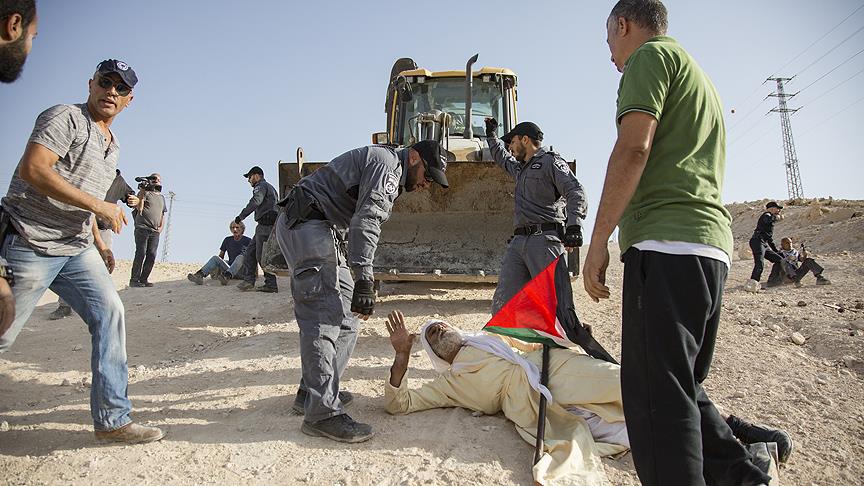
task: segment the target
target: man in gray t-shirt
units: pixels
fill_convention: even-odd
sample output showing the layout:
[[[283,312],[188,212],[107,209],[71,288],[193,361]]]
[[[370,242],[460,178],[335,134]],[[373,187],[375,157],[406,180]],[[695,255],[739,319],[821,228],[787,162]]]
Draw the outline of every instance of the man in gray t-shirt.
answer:
[[[147,280],[155,262],[160,235],[164,224],[164,214],[167,210],[164,196],[161,192],[161,174],[153,173],[139,185],[139,202],[133,213],[135,228],[134,232],[136,248],[130,279],[129,287],[150,287],[154,285]]]
[[[127,220],[117,203],[103,201],[114,178],[120,146],[110,127],[115,117],[130,103],[137,76],[125,62],[111,59],[101,62],[89,84],[89,96],[85,104],[53,106],[40,114],[1,205],[11,224],[0,246],[0,254],[14,271],[15,283],[12,289],[16,302],[15,317],[10,328],[0,335],[0,354],[11,347],[45,291],[49,288],[69,303],[85,322],[92,337],[90,410],[97,440],[130,443],[151,442],[163,438],[161,429],[133,424],[127,391],[128,383],[124,307],[106,267],[110,262],[94,221],[94,216],[109,222],[114,232],[118,233]]]

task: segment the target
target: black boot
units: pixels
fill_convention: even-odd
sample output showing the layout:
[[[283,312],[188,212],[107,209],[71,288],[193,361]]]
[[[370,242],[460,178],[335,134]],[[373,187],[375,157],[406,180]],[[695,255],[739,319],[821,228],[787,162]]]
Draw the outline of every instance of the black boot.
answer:
[[[777,444],[778,454],[778,458],[781,463],[786,463],[793,450],[793,442],[790,436],[786,431],[778,429],[772,429],[762,425],[752,424],[731,414],[726,421],[732,431],[734,436],[740,440],[743,444],[751,444],[759,442],[773,442]]]

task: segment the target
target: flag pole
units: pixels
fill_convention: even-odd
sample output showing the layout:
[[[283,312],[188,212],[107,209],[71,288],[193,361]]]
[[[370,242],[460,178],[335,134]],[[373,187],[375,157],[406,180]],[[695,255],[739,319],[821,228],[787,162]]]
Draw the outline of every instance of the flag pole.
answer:
[[[534,463],[536,465],[542,455],[545,433],[546,410],[547,400],[545,395],[541,393],[540,398],[535,448]],[[540,382],[544,387],[548,385],[549,357],[550,346],[544,343],[542,357],[542,368]]]

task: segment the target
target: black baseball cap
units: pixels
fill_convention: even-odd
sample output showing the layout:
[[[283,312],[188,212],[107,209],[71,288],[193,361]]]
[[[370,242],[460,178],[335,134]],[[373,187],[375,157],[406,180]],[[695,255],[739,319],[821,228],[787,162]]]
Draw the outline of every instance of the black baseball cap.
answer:
[[[126,63],[122,61],[114,59],[107,59],[109,60],[104,60],[97,65],[97,72],[102,73],[108,73],[113,72],[118,74],[126,85],[132,88],[137,84],[138,80],[137,76],[133,69]]]
[[[766,204],[766,209],[774,208],[783,209],[783,206],[779,205],[776,201],[771,201]]]
[[[243,175],[243,177],[248,179],[251,175],[255,174],[259,174],[263,177],[264,173],[262,169],[258,166],[253,166],[248,172]]]
[[[517,124],[511,131],[504,135],[501,139],[505,144],[509,144],[513,136],[527,136],[541,143],[543,139],[543,132],[535,123],[526,121]]]
[[[447,163],[455,160],[455,156],[444,148],[437,142],[433,140],[425,140],[410,146],[419,153],[421,159],[425,162],[427,174],[436,182],[444,188],[450,187],[445,174]]]

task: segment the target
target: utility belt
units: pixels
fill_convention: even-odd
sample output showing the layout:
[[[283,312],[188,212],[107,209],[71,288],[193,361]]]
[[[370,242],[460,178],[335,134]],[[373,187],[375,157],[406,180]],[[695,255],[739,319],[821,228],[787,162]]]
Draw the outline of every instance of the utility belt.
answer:
[[[515,228],[514,232],[514,236],[520,236],[539,235],[546,231],[556,230],[559,236],[563,236],[563,226],[558,223],[543,223],[537,224],[526,225]]]
[[[274,225],[278,216],[278,212],[274,210],[264,214],[261,218],[256,220],[257,225],[270,226]]]
[[[295,185],[284,199],[278,202],[277,205],[281,206],[286,215],[286,224],[290,229],[302,222],[313,220],[327,220],[326,216],[317,206],[317,202],[312,197],[308,196],[305,192],[299,185]]]

